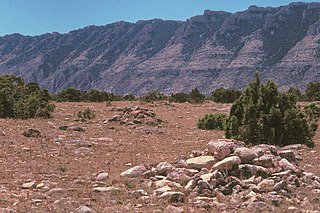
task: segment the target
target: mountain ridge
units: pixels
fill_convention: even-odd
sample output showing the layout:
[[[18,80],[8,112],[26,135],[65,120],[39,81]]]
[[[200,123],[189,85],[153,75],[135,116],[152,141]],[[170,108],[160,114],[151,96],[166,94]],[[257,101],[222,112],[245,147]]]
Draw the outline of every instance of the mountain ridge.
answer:
[[[24,36],[17,33],[0,37],[0,74],[15,74],[23,77],[28,81],[36,81],[44,88],[56,92],[69,87],[73,87],[84,90],[97,89],[118,94],[129,94],[142,95],[152,90],[158,90],[167,94],[178,92],[189,92],[192,88],[197,87],[203,92],[208,94],[218,87],[241,89],[252,79],[253,73],[259,70],[263,79],[272,79],[280,85],[280,89],[287,89],[292,86],[304,88],[309,81],[320,80],[319,64],[320,56],[320,3],[292,3],[286,6],[276,7],[264,7],[251,6],[244,11],[234,13],[207,10],[201,15],[195,16],[185,21],[177,21],[157,19],[138,21],[134,23],[121,21],[101,26],[90,26],[63,34],[57,33],[51,33],[35,36]]]

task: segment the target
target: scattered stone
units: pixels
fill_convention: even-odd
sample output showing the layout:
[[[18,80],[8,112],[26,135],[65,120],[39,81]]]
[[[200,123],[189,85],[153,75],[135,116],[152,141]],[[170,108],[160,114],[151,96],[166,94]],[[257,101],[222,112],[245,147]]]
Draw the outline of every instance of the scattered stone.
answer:
[[[289,170],[293,171],[298,172],[299,169],[294,165],[287,160],[287,159],[284,158],[279,161],[279,166],[284,170]]]
[[[160,195],[164,193],[172,190],[173,189],[169,186],[165,186],[160,188],[159,188],[155,190],[154,191],[154,192],[156,195]]]
[[[120,190],[119,188],[111,186],[107,187],[94,187],[93,190],[95,192],[119,192]]]
[[[260,157],[253,160],[254,164],[260,166],[264,167],[269,168],[274,166],[275,158],[276,157],[271,154],[264,154],[264,155]]]
[[[292,163],[296,163],[296,159],[297,161],[295,153],[291,150],[280,150],[279,152],[278,150],[278,155],[283,158],[287,159],[288,161]]]
[[[181,203],[185,202],[186,198],[186,195],[184,193],[180,192],[164,192],[160,197],[161,199],[165,199],[169,202],[174,203],[178,203],[182,202]]]
[[[181,188],[182,186],[180,184],[173,182],[169,180],[163,179],[164,180],[159,180],[153,183],[152,186],[153,184],[155,188],[161,188],[166,186],[173,187]]]
[[[234,154],[240,157],[242,163],[249,163],[254,159],[258,157],[258,155],[252,150],[248,148],[244,147],[238,147],[237,149],[236,147]]]
[[[23,136],[28,137],[41,137],[41,133],[40,130],[33,128],[29,128],[29,129],[23,132]]]
[[[217,159],[215,157],[211,156],[198,156],[200,157],[191,158],[187,160],[186,159],[187,167],[187,168],[194,169],[208,168],[209,170],[217,161]]]
[[[167,206],[164,210],[164,213],[184,213],[184,210],[182,208],[173,206],[171,205]]]
[[[82,205],[76,209],[75,212],[76,213],[95,213],[97,212],[87,206],[83,205]]]
[[[274,187],[275,183],[274,184],[274,180],[270,179],[267,179],[263,180],[257,185],[261,191],[265,191],[267,192],[271,191]]]
[[[103,181],[108,179],[109,178],[109,174],[105,172],[102,172],[98,174],[96,178],[96,181]]]
[[[78,148],[74,151],[76,155],[77,154],[84,155],[88,154],[92,154],[93,153],[92,150],[93,152],[92,148],[86,147],[81,147],[79,148]]]
[[[66,191],[62,188],[55,188],[51,189],[48,193],[47,192],[48,196],[52,196],[52,195],[60,193],[64,193]]]
[[[27,189],[34,188],[36,185],[36,181],[32,181],[28,182],[22,184],[22,189]]]
[[[241,159],[237,156],[230,156],[232,157],[228,157],[218,162],[212,166],[212,171],[219,170],[228,171],[239,166],[241,162]]]
[[[140,165],[138,166],[136,166],[129,169],[125,171],[120,174],[123,177],[128,177],[132,178],[140,176],[142,176],[147,170],[144,166]]]
[[[173,168],[172,164],[171,164],[167,162],[163,162],[159,163],[156,167],[156,170],[157,174],[161,175],[165,175],[165,176],[167,175],[169,171],[173,170]]]

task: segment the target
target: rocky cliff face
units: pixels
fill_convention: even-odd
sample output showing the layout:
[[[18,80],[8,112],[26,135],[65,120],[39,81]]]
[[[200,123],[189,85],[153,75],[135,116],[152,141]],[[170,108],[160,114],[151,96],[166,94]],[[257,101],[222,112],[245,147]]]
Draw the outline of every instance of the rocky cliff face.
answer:
[[[188,92],[194,87],[198,87],[202,92],[209,93],[217,87],[242,89],[252,78],[255,71],[260,70],[264,79],[272,78],[284,89],[294,86],[302,88],[310,81],[320,80],[319,62],[320,58],[320,3],[293,3],[289,5],[276,8],[262,8],[254,6],[249,7],[246,11],[233,13],[210,11],[205,11],[203,15],[196,16],[184,21],[165,21],[157,19],[134,23],[118,22],[104,26],[91,26],[64,34],[54,33],[31,37],[14,34],[0,37],[0,74],[14,74],[22,76],[29,81],[36,81],[43,87],[55,92],[70,87],[88,90],[92,88],[120,94],[132,93],[136,95],[140,95],[152,90],[158,90],[169,94],[173,92]]]

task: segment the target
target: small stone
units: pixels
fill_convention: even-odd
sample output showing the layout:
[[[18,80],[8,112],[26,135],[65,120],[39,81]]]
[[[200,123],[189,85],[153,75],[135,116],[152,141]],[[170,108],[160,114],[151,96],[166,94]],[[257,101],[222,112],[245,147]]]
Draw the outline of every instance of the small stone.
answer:
[[[212,156],[198,156],[200,157],[191,158],[187,160],[186,159],[187,167],[187,168],[194,169],[198,169],[205,168],[209,169],[218,161]]]
[[[279,152],[278,150],[278,155],[283,158],[287,159],[288,161],[292,163],[296,163],[296,157],[295,153],[291,150],[280,150]]]
[[[293,206],[289,206],[288,208],[288,212],[290,213],[294,213],[299,212],[299,209],[297,207]]]
[[[155,190],[154,189],[154,193],[157,195],[160,195],[166,192],[171,191],[172,188],[168,186],[164,186],[164,187],[159,188]]]
[[[218,162],[212,166],[212,171],[219,170],[228,171],[234,168],[239,166],[241,162],[241,159],[237,156],[230,156],[232,157],[228,157]]]
[[[29,129],[23,132],[23,136],[28,137],[41,137],[41,132],[37,129],[33,128],[29,128]]]
[[[284,158],[280,160],[278,164],[279,164],[280,167],[284,170],[290,170],[296,172],[300,171],[299,170],[296,166],[289,162],[287,159]]]
[[[284,180],[282,181],[281,181],[275,184],[273,188],[274,191],[286,190],[287,186],[287,182]]]
[[[52,189],[48,192],[49,197],[50,196],[54,194],[63,193],[66,191],[62,188],[54,188]]]
[[[237,149],[236,147],[234,154],[240,157],[242,163],[249,163],[254,159],[258,157],[258,155],[252,150],[248,148],[244,147],[238,147]]]
[[[182,208],[173,206],[171,205],[167,206],[164,210],[164,213],[184,213],[184,210]]]
[[[253,160],[254,164],[260,166],[267,168],[273,167],[274,165],[275,157],[271,154],[264,154],[264,155],[260,157]]]
[[[111,186],[107,187],[94,187],[93,190],[95,192],[119,192],[120,190],[119,188]]]
[[[96,181],[103,181],[108,179],[109,178],[109,174],[104,172],[102,172],[98,174],[96,178]]]
[[[97,212],[92,209],[84,205],[82,205],[76,209],[75,212],[76,213],[95,213]]]
[[[156,167],[156,170],[157,174],[162,175],[167,175],[169,171],[173,170],[174,167],[169,163],[167,162],[163,162],[159,163]]]
[[[140,176],[142,176],[147,170],[144,166],[140,165],[138,166],[136,166],[129,169],[125,171],[120,174],[123,177],[127,177],[134,178]]]
[[[34,188],[36,185],[36,181],[29,181],[31,182],[23,183],[22,185],[22,189],[27,189]]]
[[[258,186],[260,190],[269,192],[270,191],[273,189],[274,185],[275,185],[274,180],[270,179],[264,179],[266,180],[262,180],[257,186]]]
[[[180,192],[164,192],[160,197],[160,198],[165,199],[169,202],[175,203],[184,202],[186,199],[186,195],[184,193]]]
[[[42,182],[38,184],[37,183],[36,188],[42,188],[46,185]]]
[[[174,187],[180,188],[183,187],[179,184],[175,182],[169,180],[163,179],[164,180],[159,180],[153,183],[154,187],[157,188],[161,188],[165,186]]]

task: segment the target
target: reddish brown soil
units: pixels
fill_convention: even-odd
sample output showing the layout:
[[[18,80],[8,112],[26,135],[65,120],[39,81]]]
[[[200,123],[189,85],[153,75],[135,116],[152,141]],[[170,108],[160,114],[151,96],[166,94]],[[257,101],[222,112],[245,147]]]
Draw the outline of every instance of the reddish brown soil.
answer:
[[[139,189],[139,182],[120,178],[120,173],[129,168],[126,164],[154,164],[164,161],[173,162],[186,157],[194,150],[203,150],[209,140],[221,138],[225,134],[221,131],[205,131],[197,128],[196,123],[198,119],[209,113],[228,113],[230,105],[207,102],[201,105],[160,103],[150,104],[135,102],[114,102],[111,107],[101,103],[57,103],[52,119],[10,120],[12,119],[0,120],[0,208],[9,208],[19,212],[69,212],[73,211],[82,204],[87,205],[99,212],[113,212],[108,207],[116,209],[125,209],[125,212],[151,212],[155,209],[163,209],[165,205],[163,201],[151,200],[145,203],[128,195],[128,189]],[[119,113],[109,109],[119,106],[139,106],[153,110],[164,122],[162,126],[152,127],[141,124],[134,126],[127,126],[116,123],[103,124],[103,121]],[[320,150],[320,130],[315,137],[316,148],[304,154],[302,165],[304,169],[320,176],[319,159],[318,154]],[[40,188],[28,189],[21,189],[22,184],[33,180],[39,183],[45,179],[53,182],[51,188],[62,188],[60,192],[49,194],[47,189]],[[88,107],[96,111],[97,117],[90,122],[84,123],[74,121],[79,110],[84,110]],[[78,154],[74,152],[80,147],[76,145],[68,145],[68,141],[81,140],[93,142],[92,153]],[[124,190],[116,193],[101,193],[93,192],[93,186],[117,186]],[[23,136],[22,132],[29,128],[38,128],[41,132],[42,136],[38,138],[30,138]],[[62,130],[56,128],[63,125],[81,126],[85,128],[86,132],[77,132],[69,130]],[[103,170],[110,174],[110,178],[104,182],[95,182],[96,173]],[[97,141],[97,138],[108,137],[114,141]],[[138,204],[142,204],[141,208]]]

